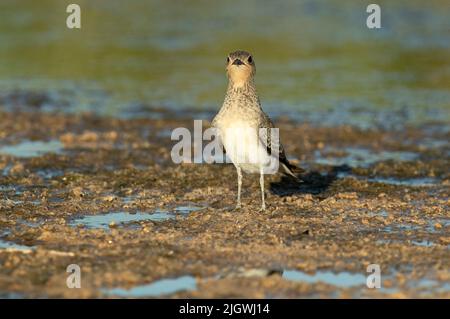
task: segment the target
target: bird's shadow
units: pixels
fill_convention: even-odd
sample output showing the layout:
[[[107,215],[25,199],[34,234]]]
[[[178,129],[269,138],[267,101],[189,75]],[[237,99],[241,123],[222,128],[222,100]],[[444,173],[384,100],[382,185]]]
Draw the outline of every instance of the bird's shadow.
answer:
[[[319,194],[327,190],[330,185],[336,180],[339,172],[347,172],[351,170],[349,166],[345,165],[340,166],[333,166],[331,170],[325,174],[322,174],[317,171],[311,171],[298,175],[303,182],[299,183],[292,178],[284,175],[279,181],[270,183],[270,191],[275,194],[282,197],[297,194]]]

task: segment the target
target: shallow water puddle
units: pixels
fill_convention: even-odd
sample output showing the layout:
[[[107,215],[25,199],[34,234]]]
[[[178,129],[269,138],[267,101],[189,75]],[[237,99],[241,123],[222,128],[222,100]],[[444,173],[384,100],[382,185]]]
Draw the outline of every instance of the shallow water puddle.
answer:
[[[354,178],[360,180],[365,180],[372,183],[380,183],[384,184],[400,186],[419,187],[429,187],[436,186],[440,184],[440,180],[436,178],[425,177],[411,178],[382,177],[370,177],[370,178],[363,176],[356,175],[346,172],[339,172],[337,175],[338,178]]]
[[[16,187],[9,185],[0,185],[0,192],[6,192],[15,191],[16,189]]]
[[[64,175],[64,171],[63,170],[55,169],[41,169],[36,172],[37,175],[44,179],[50,179]]]
[[[400,291],[400,287],[384,287],[383,282],[385,279],[394,280],[394,275],[382,276],[382,281],[381,288],[375,289],[371,289],[367,287],[367,279],[366,275],[346,272],[334,273],[330,271],[320,271],[312,275],[296,270],[285,270],[282,277],[287,280],[308,283],[312,284],[321,282],[342,288],[348,288],[360,286],[360,287],[368,290],[368,291],[372,290],[390,294],[395,293]],[[433,291],[437,290],[444,291],[450,291],[450,283],[444,283],[428,278],[421,278],[419,279],[409,280],[407,286],[410,288]]]
[[[72,226],[83,225],[89,228],[97,228],[108,229],[111,224],[120,224],[132,222],[143,221],[147,220],[156,221],[161,221],[170,219],[175,217],[175,215],[164,212],[158,212],[153,213],[145,213],[139,212],[134,214],[126,212],[113,212],[105,214],[97,215],[84,216],[80,218],[74,220],[69,224]]]
[[[369,182],[373,182],[393,185],[402,186],[421,187],[425,187],[436,186],[439,182],[437,179],[433,178],[415,178],[401,179],[389,177],[387,178],[379,177],[376,177],[367,179]]]
[[[446,292],[450,291],[450,283],[448,282],[441,282],[434,279],[424,278],[420,278],[422,279],[408,281],[408,282],[407,286],[411,289],[416,289],[423,290],[431,292],[435,292],[437,291],[442,292]]]
[[[308,283],[316,283],[321,282],[332,285],[340,287],[350,287],[357,286],[366,285],[366,277],[361,274],[354,274],[347,272],[334,273],[330,271],[319,271],[312,275],[296,270],[287,270],[283,272],[282,278],[291,281],[296,281]]]
[[[41,204],[41,201],[39,200],[10,200],[10,202],[14,205],[18,205],[27,204],[36,205],[36,206]]]
[[[396,231],[401,231],[399,232],[407,231],[405,232],[419,230],[420,228],[421,227],[417,225],[401,224],[395,224],[395,225],[383,227],[383,231],[390,233],[392,233]]]
[[[175,212],[180,213],[186,214],[191,213],[191,212],[200,210],[204,209],[204,207],[188,206],[180,206],[175,208]]]
[[[124,297],[153,297],[172,294],[177,292],[184,291],[195,290],[197,287],[196,281],[194,277],[189,275],[181,276],[181,277],[165,279],[158,280],[152,283],[138,286],[134,287],[130,289],[116,288],[110,289],[102,289],[103,293],[108,295]]]
[[[338,149],[327,147],[323,151],[315,150],[315,162],[323,165],[338,166],[347,165],[351,167],[366,167],[377,162],[390,160],[401,161],[411,161],[418,158],[418,154],[412,152],[398,151],[385,151],[375,152],[366,148],[355,148],[351,147],[340,149]],[[342,157],[340,156],[332,156],[336,152],[344,152]],[[330,156],[326,155],[330,152]]]
[[[415,246],[426,247],[432,247],[436,245],[433,241],[425,240],[411,240],[410,243]],[[376,241],[377,244],[385,245],[394,244],[401,244],[404,242],[400,240],[390,239],[381,239]]]
[[[431,137],[427,137],[423,139],[422,139],[418,144],[417,141],[411,141],[410,145],[416,145],[422,148],[427,149],[437,149],[444,148],[448,146],[448,141],[443,139],[435,138]]]
[[[450,219],[444,219],[440,218],[442,219],[432,220],[428,221],[428,225],[426,228],[426,230],[433,233],[435,232],[439,232],[444,230],[448,227],[450,226]]]
[[[10,251],[19,251],[27,253],[33,251],[34,249],[34,247],[33,246],[29,246],[17,244],[13,242],[8,241],[1,239],[0,240],[0,249],[4,249]]]
[[[450,226],[450,220],[446,219],[439,219],[435,220],[429,220],[425,226],[418,225],[412,224],[403,224],[405,223],[390,225],[383,228],[383,231],[390,233],[394,232],[395,231],[418,231],[422,229],[430,233],[435,233],[443,231],[445,231],[446,228]]]
[[[174,209],[175,213],[173,213],[162,211],[156,211],[152,213],[139,212],[135,213],[123,212],[112,212],[104,214],[96,215],[83,216],[74,220],[69,224],[72,226],[83,225],[89,228],[97,228],[108,229],[110,225],[123,224],[133,222],[144,221],[148,220],[153,221],[163,221],[173,219],[177,216],[177,213],[183,214],[185,215],[195,211],[203,209],[202,207],[185,206],[181,206]]]
[[[412,244],[416,246],[425,247],[433,247],[435,245],[434,242],[426,240],[418,241],[415,240],[411,241]]]
[[[9,145],[0,147],[0,153],[17,157],[26,157],[24,158],[32,157],[36,157],[46,153],[59,153],[63,149],[63,145],[59,140],[41,141],[32,141],[26,140],[14,145]]]
[[[23,294],[12,292],[0,292],[0,299],[25,299],[25,296]]]
[[[371,217],[381,217],[385,218],[389,217],[389,215],[387,211],[383,210],[382,210],[378,212],[370,212],[369,215]]]

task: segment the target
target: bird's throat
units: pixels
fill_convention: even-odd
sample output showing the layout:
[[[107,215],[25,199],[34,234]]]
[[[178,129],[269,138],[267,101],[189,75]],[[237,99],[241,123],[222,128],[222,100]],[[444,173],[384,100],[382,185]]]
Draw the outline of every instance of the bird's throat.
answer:
[[[234,81],[231,79],[230,79],[228,87],[228,91],[233,92],[243,92],[247,93],[254,92],[256,93],[256,89],[253,81],[246,80],[244,81]]]

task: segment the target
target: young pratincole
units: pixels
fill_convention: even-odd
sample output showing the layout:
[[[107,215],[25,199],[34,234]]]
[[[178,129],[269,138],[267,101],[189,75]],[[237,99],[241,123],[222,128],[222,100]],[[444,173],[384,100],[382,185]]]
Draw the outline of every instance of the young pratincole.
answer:
[[[262,202],[261,211],[265,210],[264,179],[264,174],[273,174],[279,171],[298,179],[294,173],[302,170],[288,162],[279,139],[278,131],[268,116],[263,112],[255,87],[254,78],[256,70],[254,60],[251,54],[245,51],[238,51],[228,54],[226,67],[229,83],[224,102],[219,112],[212,121],[212,126],[216,128],[218,134],[228,156],[236,167],[238,179],[237,209],[241,207],[241,197],[242,171],[246,173],[260,173],[261,196]]]

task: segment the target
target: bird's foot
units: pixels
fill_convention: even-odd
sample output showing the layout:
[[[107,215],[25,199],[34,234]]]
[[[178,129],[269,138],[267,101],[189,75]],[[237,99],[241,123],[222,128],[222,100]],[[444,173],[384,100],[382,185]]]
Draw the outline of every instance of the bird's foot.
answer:
[[[264,205],[262,205],[258,212],[265,212],[266,210],[266,206]]]
[[[234,209],[236,210],[240,210],[242,207],[241,203],[240,202],[238,203],[237,204]]]

